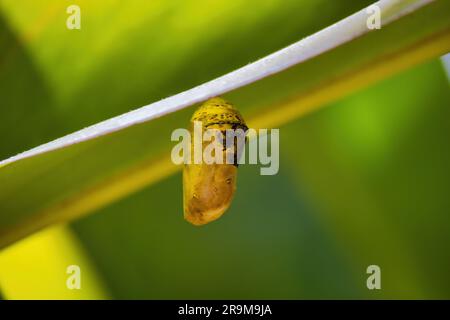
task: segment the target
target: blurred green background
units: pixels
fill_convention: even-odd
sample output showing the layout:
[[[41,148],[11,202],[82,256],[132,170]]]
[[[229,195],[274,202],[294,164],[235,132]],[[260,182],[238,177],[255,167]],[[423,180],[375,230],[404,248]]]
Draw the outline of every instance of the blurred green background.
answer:
[[[48,282],[64,279],[66,270],[51,272],[39,281],[18,284],[25,271],[39,278],[42,270],[59,270],[55,263],[61,253],[67,262],[84,264],[94,285],[86,280],[80,298],[163,299],[167,298],[190,299],[414,298],[450,298],[450,175],[448,139],[450,135],[449,83],[441,62],[436,60],[411,69],[335,103],[307,117],[293,121],[280,129],[280,173],[275,176],[260,176],[258,166],[243,165],[239,168],[238,189],[231,209],[218,221],[197,229],[182,219],[182,195],[181,174],[177,174],[75,222],[65,231],[25,251],[17,244],[0,253],[0,287],[6,299],[43,297],[73,298]],[[65,9],[72,1],[24,1],[0,0],[0,136],[0,155],[1,159],[105,119],[193,87],[253,61],[323,28],[368,5],[372,1],[214,1],[207,4],[203,1],[76,1],[82,10],[82,30],[67,34]],[[382,290],[369,291],[366,286],[366,267],[372,264],[380,265],[382,273]],[[73,236],[66,247],[46,248],[65,237],[66,231]],[[52,253],[52,259],[30,258],[31,250],[40,254]]]

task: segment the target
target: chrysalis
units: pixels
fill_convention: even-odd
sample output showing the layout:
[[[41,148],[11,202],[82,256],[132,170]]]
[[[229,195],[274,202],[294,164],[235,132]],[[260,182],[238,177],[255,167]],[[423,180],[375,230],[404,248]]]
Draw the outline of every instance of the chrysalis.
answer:
[[[201,225],[206,224],[219,218],[227,209],[230,205],[236,188],[236,183],[239,149],[243,145],[238,143],[238,138],[231,137],[234,142],[231,146],[226,140],[231,128],[235,132],[240,133],[245,144],[245,133],[248,129],[240,113],[232,105],[221,98],[216,97],[207,101],[195,111],[191,119],[191,136],[194,136],[194,124],[201,125],[202,132],[211,129],[216,129],[215,131],[220,133],[223,138],[219,149],[221,154],[217,156],[223,159],[222,163],[216,163],[208,164],[203,161],[197,164],[193,161],[189,164],[184,164],[183,177],[184,218],[191,223],[195,225]],[[194,137],[191,141],[191,154],[194,155]],[[202,154],[208,146],[203,142],[201,148]]]

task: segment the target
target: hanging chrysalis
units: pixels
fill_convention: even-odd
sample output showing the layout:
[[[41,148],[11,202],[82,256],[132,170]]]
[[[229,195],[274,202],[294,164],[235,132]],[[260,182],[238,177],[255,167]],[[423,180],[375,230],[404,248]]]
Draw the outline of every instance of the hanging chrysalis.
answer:
[[[241,149],[245,143],[245,134],[248,128],[238,110],[222,98],[211,98],[196,110],[191,119],[191,136],[195,137],[191,141],[191,148],[192,162],[184,165],[183,178],[184,218],[194,225],[202,225],[218,219],[227,209],[230,205],[236,188],[237,167]],[[203,142],[199,149],[195,150],[196,136],[200,128],[202,138],[204,132],[215,132],[210,139],[216,143],[215,147]],[[203,160],[205,154],[211,154],[216,161],[212,163]],[[195,159],[195,152],[202,152],[201,159]]]

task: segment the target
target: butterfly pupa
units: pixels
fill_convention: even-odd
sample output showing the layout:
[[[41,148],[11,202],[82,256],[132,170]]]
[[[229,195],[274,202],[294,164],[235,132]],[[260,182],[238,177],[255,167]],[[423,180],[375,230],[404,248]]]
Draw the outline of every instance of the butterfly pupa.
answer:
[[[233,105],[221,98],[216,97],[207,101],[198,108],[194,113],[191,119],[191,136],[194,136],[194,124],[201,124],[202,132],[209,129],[214,129],[220,133],[224,139],[220,149],[222,154],[218,155],[223,159],[222,163],[216,163],[208,164],[203,161],[200,163],[191,162],[184,165],[183,172],[183,196],[184,218],[189,222],[195,225],[204,225],[219,218],[229,207],[233,198],[236,188],[236,183],[238,163],[238,148],[243,147],[235,140],[232,146],[227,148],[226,139],[227,129],[230,133],[230,129],[243,133],[245,144],[245,133],[248,129],[243,118],[237,109]],[[191,154],[194,154],[194,139],[191,139]],[[206,146],[203,142],[201,152],[205,150]],[[233,157],[231,161],[226,161],[230,156]]]

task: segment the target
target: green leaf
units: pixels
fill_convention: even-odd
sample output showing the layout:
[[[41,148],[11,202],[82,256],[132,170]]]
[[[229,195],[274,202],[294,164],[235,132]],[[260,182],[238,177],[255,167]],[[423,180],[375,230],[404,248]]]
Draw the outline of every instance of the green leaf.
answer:
[[[363,10],[318,33],[266,58],[199,87],[112,119],[6,160],[0,166],[0,246],[4,246],[53,223],[70,221],[123,197],[176,171],[168,156],[171,147],[170,134],[173,129],[186,126],[192,109],[188,107],[209,97],[223,94],[238,106],[251,127],[272,127],[281,125],[372,83],[426,60],[445,53],[450,49],[450,4],[446,1],[382,1],[382,30],[369,31],[366,26],[367,13]],[[8,75],[23,72],[19,80],[25,79],[42,87],[30,92],[29,100],[21,93],[24,105],[38,101],[40,105],[51,104],[49,114],[40,114],[39,107],[30,121],[49,121],[49,125],[62,126],[64,131],[87,125],[85,118],[92,108],[100,108],[88,121],[98,121],[97,117],[114,114],[114,106],[121,111],[144,102],[145,96],[162,97],[162,93],[182,89],[186,78],[191,85],[196,83],[195,73],[200,63],[205,68],[216,66],[211,75],[217,76],[225,70],[218,67],[222,59],[236,57],[241,65],[248,59],[267,53],[281,45],[280,36],[292,41],[298,27],[289,25],[275,33],[272,24],[296,20],[295,2],[257,8],[252,19],[241,21],[242,10],[228,7],[227,2],[217,1],[217,14],[201,14],[203,8],[192,4],[176,6],[151,3],[146,8],[129,6],[117,19],[117,26],[108,26],[111,17],[119,8],[86,3],[86,27],[74,36],[49,24],[39,37],[36,33],[23,31],[29,18],[34,22],[33,30],[58,9],[53,8],[43,18],[23,17],[11,1],[3,7],[15,27],[29,43],[28,47],[35,55],[33,62],[44,72],[37,72],[11,31],[5,35],[12,43],[7,51],[15,63],[9,63],[2,81],[2,91],[7,92],[24,83],[9,82]],[[200,14],[201,18],[178,26],[177,14]],[[162,35],[158,30],[159,24],[167,19],[167,15],[172,16],[171,33]],[[2,136],[10,136],[18,116],[13,114]],[[268,45],[263,48],[257,47],[261,39],[250,41],[253,35],[267,36]],[[128,33],[134,26],[150,32],[136,32],[128,39]],[[45,49],[45,44],[64,43],[57,48]],[[144,81],[148,77],[157,79],[151,86]],[[117,66],[116,73],[105,72],[112,66]],[[336,10],[334,17],[342,17],[343,10]],[[221,28],[210,28],[211,23],[223,24]],[[75,64],[73,68],[57,68],[66,64]],[[133,24],[122,20],[133,15]],[[81,51],[87,44],[91,45],[84,55]],[[33,135],[33,129],[18,136]],[[45,138],[52,134],[37,130]],[[127,47],[117,44],[127,39]],[[71,37],[72,43],[66,44],[65,37]],[[171,35],[177,40],[175,46],[170,40]],[[99,30],[89,29],[89,22]],[[80,57],[73,54],[74,50],[80,51]],[[327,24],[334,18],[325,17]],[[125,86],[134,88],[123,92]],[[37,81],[27,75],[31,72]],[[240,3],[241,9],[249,4]],[[150,68],[147,61],[154,61]],[[67,115],[60,108],[67,108]],[[228,8],[230,16],[223,12]],[[73,81],[69,87],[65,81]]]
[[[377,264],[383,269],[382,291],[377,293],[365,290],[366,297],[393,299],[448,299],[450,292],[448,284],[450,229],[448,212],[449,202],[446,192],[450,186],[448,165],[450,153],[446,147],[450,129],[450,95],[448,83],[439,61],[434,61],[408,71],[337,103],[325,112],[319,112],[308,118],[285,127],[283,131],[286,141],[296,141],[295,145],[284,143],[285,160],[289,163],[287,170],[294,176],[300,188],[306,186],[317,210],[317,217],[327,228],[327,235],[333,237],[342,254],[352,261],[352,268],[364,286],[363,272],[368,265]]]

